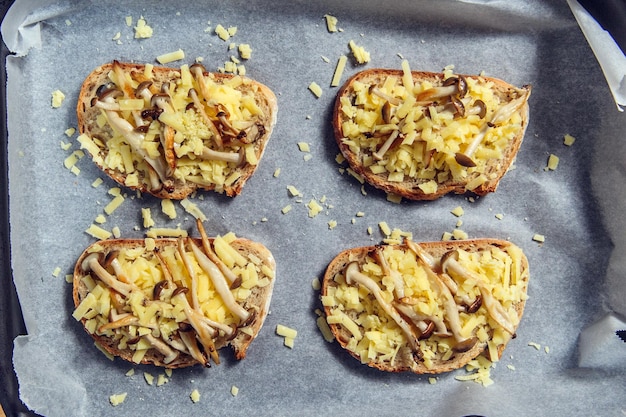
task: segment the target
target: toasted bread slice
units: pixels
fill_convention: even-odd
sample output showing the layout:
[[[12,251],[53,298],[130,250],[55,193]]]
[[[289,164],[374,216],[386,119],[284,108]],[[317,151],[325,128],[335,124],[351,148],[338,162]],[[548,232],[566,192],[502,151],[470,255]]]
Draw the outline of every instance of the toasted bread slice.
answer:
[[[488,239],[416,243],[409,240],[400,245],[382,245],[356,248],[344,251],[335,257],[327,268],[322,283],[321,298],[328,324],[338,343],[358,360],[371,367],[390,372],[410,371],[419,374],[436,374],[460,368],[483,353],[492,362],[499,358],[510,339],[514,336],[524,309],[529,275],[528,261],[520,248],[507,241]]]
[[[86,77],[78,96],[77,115],[81,146],[87,150],[95,164],[121,185],[163,198],[182,199],[197,190],[214,190],[232,197],[240,194],[245,183],[255,171],[263,155],[277,118],[277,101],[273,92],[265,85],[239,75],[206,72],[200,64],[184,65],[178,69],[113,61],[97,68]]]
[[[434,200],[448,193],[484,195],[494,191],[514,160],[522,142],[529,119],[528,99],[531,91],[530,86],[517,88],[501,80],[482,76],[458,75],[449,72],[439,73],[411,71],[405,61],[402,70],[386,69],[371,69],[360,72],[351,77],[337,93],[332,120],[335,137],[341,152],[351,168],[372,186],[411,200]]]
[[[128,361],[170,368],[177,368],[200,364],[210,367],[210,359],[219,364],[218,350],[226,346],[233,347],[236,359],[243,359],[250,344],[259,332],[268,313],[275,277],[275,261],[270,251],[262,244],[228,235],[209,238],[202,232],[203,238],[155,238],[154,246],[142,239],[123,239],[99,241],[86,249],[75,264],[73,282],[74,318],[82,323],[86,330],[105,351]]]

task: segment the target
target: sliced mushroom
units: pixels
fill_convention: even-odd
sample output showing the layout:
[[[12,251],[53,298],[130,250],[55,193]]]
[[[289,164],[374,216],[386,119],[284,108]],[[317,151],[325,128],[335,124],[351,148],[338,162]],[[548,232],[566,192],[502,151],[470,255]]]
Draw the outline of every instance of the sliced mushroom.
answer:
[[[457,77],[451,77],[445,80],[441,86],[433,87],[423,91],[416,96],[416,102],[425,102],[456,95],[461,99],[467,92],[467,83],[464,77],[459,76]]]
[[[392,115],[392,107],[389,101],[386,101],[383,105],[381,109],[381,114],[383,121],[387,124],[391,123]]]
[[[250,313],[241,306],[235,299],[229,287],[229,284],[220,270],[190,238],[188,242],[201,268],[207,273],[217,292],[219,294],[227,308],[243,322],[247,320],[250,314]]]
[[[476,163],[473,161],[472,156],[484,139],[488,130],[506,121],[515,113],[520,110],[526,101],[531,90],[529,89],[523,91],[520,96],[501,107],[499,107],[488,122],[484,124],[482,128],[478,133],[473,140],[467,147],[463,153],[459,152],[455,154],[455,159],[459,165],[466,167],[475,167]]]
[[[83,270],[87,272],[92,271],[96,274],[96,276],[108,286],[124,296],[128,297],[132,289],[130,285],[120,281],[106,270],[99,262],[99,258],[97,253],[94,253],[87,256],[83,262],[82,265]]]
[[[373,85],[369,87],[369,93],[377,96],[396,106],[401,104],[401,100],[398,98],[384,92],[377,86]]]
[[[440,279],[450,291],[454,296],[458,291],[458,286],[454,280],[446,274],[442,272],[438,261],[427,252],[418,244],[409,239],[405,239],[405,243],[409,249],[413,251],[430,269],[437,272]]]
[[[421,356],[421,351],[419,345],[418,337],[413,328],[398,312],[395,308],[384,299],[383,293],[378,284],[369,277],[359,271],[359,267],[357,262],[352,262],[347,266],[345,276],[347,285],[359,284],[366,288],[375,298],[383,310],[397,323],[404,333],[411,348],[414,352]]]
[[[196,219],[197,228],[200,234],[203,248],[206,254],[212,262],[216,264],[220,270],[230,283],[232,288],[233,284],[238,280],[238,278],[233,271],[229,269],[227,265],[225,265],[213,250],[209,239],[203,226],[201,219]],[[240,283],[241,281],[240,277],[239,279]]]
[[[197,338],[216,364],[220,364],[219,356],[212,337],[215,335],[215,330],[206,324],[203,319],[205,317],[196,311],[192,309],[183,293],[180,293],[175,296],[183,302],[183,310],[187,319],[195,331]]]
[[[209,148],[205,146],[199,156],[200,158],[208,160],[212,160],[223,161],[233,163],[239,165],[243,162],[244,158],[243,152],[236,152],[216,151]]]
[[[165,357],[163,361],[166,365],[172,362],[178,357],[179,353],[175,350],[174,350],[160,339],[158,339],[150,334],[147,334],[142,337],[150,343],[150,345],[163,354]]]
[[[166,165],[165,161],[159,158],[155,159],[150,157],[142,145],[145,135],[135,130],[132,125],[115,111],[105,110],[105,113],[108,121],[112,128],[125,138],[127,142],[135,153],[144,159],[157,174],[162,184],[170,182],[168,178]],[[111,97],[108,97],[103,100],[111,100]]]
[[[409,305],[401,303],[395,303],[394,306],[402,315],[408,319],[419,329],[421,333],[418,339],[421,340],[429,338],[436,331],[441,334],[447,334],[448,331],[443,320],[433,317],[424,316],[419,314]]]
[[[442,267],[444,271],[449,271],[475,283],[480,290],[482,301],[492,319],[496,321],[500,326],[510,334],[514,334],[515,330],[515,325],[502,305],[493,295],[487,286],[483,277],[471,270],[463,266],[459,261],[459,254],[457,250],[452,250],[442,257]]]
[[[179,333],[181,340],[187,349],[187,350],[192,357],[204,366],[210,366],[210,364],[206,357],[199,348],[195,334],[192,332],[180,331]]]
[[[406,238],[406,243],[411,250],[415,252],[419,261],[424,267],[428,279],[432,287],[442,296],[444,309],[446,317],[453,335],[457,342],[464,340],[461,334],[462,325],[460,319],[457,305],[449,288],[442,280],[440,275],[431,266],[434,262],[433,258],[429,256],[423,256],[426,260],[422,260],[422,255],[426,253],[420,245]]]
[[[139,324],[139,318],[128,313],[115,320],[102,325],[97,329],[100,334],[104,333],[108,330],[111,330],[132,325],[136,325]]]
[[[199,63],[193,63],[189,68],[196,83],[199,89],[199,93],[204,100],[208,102],[210,99],[210,95],[205,81],[204,74],[206,71],[205,67]]]
[[[194,267],[191,261],[190,255],[188,255],[185,249],[184,242],[182,237],[177,240],[177,249],[185,267],[190,278],[191,284],[191,296],[193,309],[196,310],[200,308],[198,297],[198,279],[196,275]]]
[[[461,353],[466,352],[473,348],[478,342],[478,338],[476,337],[471,337],[466,339],[455,344],[453,348],[454,351]]]
[[[382,160],[383,159],[385,154],[391,147],[394,142],[398,137],[400,133],[398,129],[397,129],[392,131],[392,132],[380,148],[374,153],[373,154],[374,159],[378,160]]]

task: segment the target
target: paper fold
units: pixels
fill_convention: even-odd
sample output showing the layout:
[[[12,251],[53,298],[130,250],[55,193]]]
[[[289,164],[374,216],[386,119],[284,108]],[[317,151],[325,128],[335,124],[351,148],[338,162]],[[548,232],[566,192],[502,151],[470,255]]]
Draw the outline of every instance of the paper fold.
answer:
[[[619,111],[623,111],[622,106],[626,106],[626,57],[610,34],[602,28],[594,18],[575,0],[568,0],[569,5],[579,25],[595,55],[601,67]]]

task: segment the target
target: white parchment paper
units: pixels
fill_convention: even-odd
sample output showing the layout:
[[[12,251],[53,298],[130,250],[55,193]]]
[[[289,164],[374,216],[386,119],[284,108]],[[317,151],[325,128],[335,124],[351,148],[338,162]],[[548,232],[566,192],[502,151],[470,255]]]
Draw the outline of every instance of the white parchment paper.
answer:
[[[459,416],[479,413],[488,416],[623,415],[624,409],[626,346],[615,335],[626,313],[624,207],[625,115],[617,111],[606,77],[565,1],[422,1],[368,2],[244,1],[188,3],[116,1],[16,1],[2,25],[3,38],[15,55],[8,58],[9,178],[13,276],[29,333],[15,339],[14,360],[23,403],[44,416],[291,415],[357,414]],[[77,162],[78,176],[66,169],[62,162],[77,148],[76,135],[66,136],[65,130],[76,125],[75,105],[81,82],[93,68],[113,59],[154,63],[157,55],[183,48],[187,64],[201,57],[206,68],[216,70],[237,53],[229,44],[250,43],[253,58],[244,62],[248,75],[270,86],[279,98],[279,120],[262,162],[239,196],[232,199],[212,193],[202,193],[193,200],[208,217],[205,227],[213,234],[232,232],[264,243],[276,257],[278,273],[269,319],[243,361],[238,362],[225,350],[219,367],[176,370],[162,387],[145,383],[143,372],[158,376],[163,370],[106,358],[72,317],[71,286],[64,281],[81,251],[94,240],[84,232],[112,198],[107,191],[114,186],[86,157]],[[455,380],[464,370],[438,376],[434,385],[426,376],[382,373],[358,364],[336,345],[325,342],[315,324],[318,295],[311,283],[341,249],[380,242],[383,237],[377,226],[380,221],[413,234],[415,241],[435,240],[459,227],[471,237],[508,238],[523,248],[531,264],[530,298],[517,335],[492,373],[495,384],[489,387]],[[451,64],[459,74],[486,73],[517,85],[532,84],[531,121],[514,169],[507,173],[496,193],[473,201],[463,196],[448,196],[433,202],[388,202],[383,194],[359,183],[334,162],[338,150],[332,135],[330,116],[336,88],[329,87],[338,56],[349,53],[350,39],[371,53],[371,61],[361,67],[350,61],[342,80],[359,70],[376,67],[400,68],[401,56],[415,69],[438,71]],[[141,208],[150,207],[158,226],[187,228],[194,235],[194,218],[177,205],[178,217],[172,221],[160,212],[160,201],[124,190],[127,198],[101,227],[119,227],[124,237],[143,237]],[[298,329],[294,349],[288,349],[274,330],[278,323]],[[149,39],[135,39],[133,27],[142,15],[155,32]],[[234,38],[224,42],[213,33],[217,24],[238,27]],[[305,204],[312,199],[324,202],[325,212],[310,219]],[[340,32],[328,33],[323,19],[328,12],[339,19]],[[51,108],[51,92],[62,90],[67,98],[60,108]],[[559,155],[560,164],[554,172],[545,169],[549,154]],[[110,394],[128,393],[123,405],[110,406]],[[313,80],[324,88],[319,100],[306,89]],[[573,134],[577,141],[570,147],[563,145],[563,134]],[[310,143],[309,161],[298,147],[298,142]],[[289,197],[289,184],[301,191],[302,198]],[[459,219],[449,212],[460,205],[466,213]],[[188,396],[195,388],[202,394],[196,404]],[[543,245],[532,239],[537,233],[546,236]],[[100,187],[91,186],[98,177],[105,180]],[[287,215],[280,212],[289,203],[293,208]],[[239,387],[239,395],[231,395],[231,386]]]

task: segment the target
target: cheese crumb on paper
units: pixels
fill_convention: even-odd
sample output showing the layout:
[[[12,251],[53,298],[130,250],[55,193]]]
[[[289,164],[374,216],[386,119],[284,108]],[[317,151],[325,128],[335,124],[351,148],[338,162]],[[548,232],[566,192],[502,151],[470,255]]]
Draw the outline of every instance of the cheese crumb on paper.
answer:
[[[58,90],[56,90],[52,92],[52,100],[51,104],[53,108],[59,108],[62,104],[65,99],[65,95],[62,91]]]
[[[194,389],[190,394],[190,398],[193,403],[197,403],[200,399],[201,396],[198,390],[196,389]]]
[[[153,29],[146,22],[146,21],[142,15],[138,20],[136,25],[134,29],[135,33],[134,37],[137,39],[143,39],[152,37],[153,33]]]
[[[118,394],[114,394],[109,397],[109,401],[112,406],[117,406],[123,403],[127,397],[127,393],[126,392]]]

